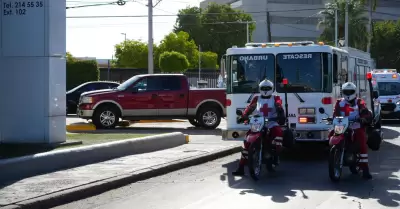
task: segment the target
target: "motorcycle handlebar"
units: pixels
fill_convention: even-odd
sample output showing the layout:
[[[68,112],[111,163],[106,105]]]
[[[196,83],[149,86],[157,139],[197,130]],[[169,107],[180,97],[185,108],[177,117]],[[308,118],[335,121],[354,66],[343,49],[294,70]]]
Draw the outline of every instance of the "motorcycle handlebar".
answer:
[[[334,118],[330,117],[326,118],[322,118],[322,121],[332,122]],[[349,122],[354,122],[352,123],[357,122],[362,122],[361,119],[362,118],[357,118],[353,120],[349,120]]]
[[[247,119],[248,121],[251,116],[239,116],[237,120],[237,121],[239,124],[242,123],[244,123]],[[277,121],[280,119],[277,117],[273,117],[275,118],[265,118],[266,120],[271,121]]]

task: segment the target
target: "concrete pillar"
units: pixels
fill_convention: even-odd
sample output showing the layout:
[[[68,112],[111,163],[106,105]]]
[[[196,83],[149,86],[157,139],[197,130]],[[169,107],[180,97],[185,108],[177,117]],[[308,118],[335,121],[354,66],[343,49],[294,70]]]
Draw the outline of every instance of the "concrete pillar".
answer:
[[[55,143],[66,142],[66,117],[65,113],[66,97],[66,62],[65,58],[66,50],[66,0],[0,0],[0,118],[0,143]]]

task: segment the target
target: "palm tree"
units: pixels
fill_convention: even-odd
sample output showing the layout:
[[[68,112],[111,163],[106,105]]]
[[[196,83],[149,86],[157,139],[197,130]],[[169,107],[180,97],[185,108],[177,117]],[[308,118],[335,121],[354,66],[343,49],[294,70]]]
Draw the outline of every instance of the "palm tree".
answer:
[[[367,48],[367,52],[370,52],[370,48],[372,36],[373,35],[372,30],[372,12],[376,10],[378,0],[360,0],[362,4],[367,5],[368,11],[368,30],[369,34],[370,34],[368,43]]]
[[[359,0],[349,0],[348,8],[349,10],[349,46],[355,48],[365,51],[367,47],[369,34],[367,30],[367,26],[368,20],[364,15],[364,4]],[[327,3],[324,10],[320,12],[321,19],[318,24],[318,28],[322,26],[325,27],[320,37],[320,40],[329,43],[334,42],[335,38],[335,10],[338,9],[338,39],[344,39],[345,33],[345,14],[346,0],[336,0],[331,3]]]

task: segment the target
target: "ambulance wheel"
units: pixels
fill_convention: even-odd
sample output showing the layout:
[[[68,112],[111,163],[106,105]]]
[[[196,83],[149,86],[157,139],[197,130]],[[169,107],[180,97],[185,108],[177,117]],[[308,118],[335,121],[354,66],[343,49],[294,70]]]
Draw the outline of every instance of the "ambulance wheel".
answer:
[[[374,126],[376,129],[381,129],[382,122],[382,118],[380,116],[377,122]]]
[[[356,175],[357,174],[360,172],[360,167],[356,165],[352,165],[348,167],[350,168],[349,169],[351,173]]]

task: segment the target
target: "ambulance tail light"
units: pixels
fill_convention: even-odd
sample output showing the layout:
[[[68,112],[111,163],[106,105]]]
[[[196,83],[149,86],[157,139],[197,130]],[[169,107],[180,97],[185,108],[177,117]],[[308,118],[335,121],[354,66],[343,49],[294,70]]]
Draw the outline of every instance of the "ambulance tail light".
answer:
[[[324,97],[323,99],[322,97],[321,103],[325,105],[332,104],[332,98],[330,97]]]
[[[369,71],[366,75],[367,80],[371,80],[372,78],[372,73],[370,72]]]
[[[315,123],[315,117],[299,117],[298,120],[299,123],[302,124]]]
[[[226,99],[226,103],[225,101],[226,105],[225,103],[226,107],[231,106],[232,103],[230,99]]]

